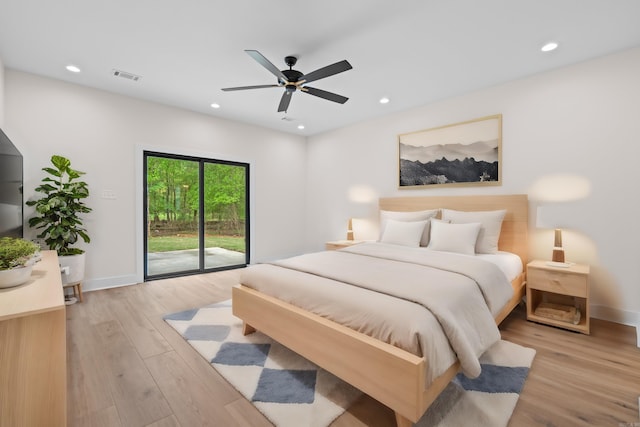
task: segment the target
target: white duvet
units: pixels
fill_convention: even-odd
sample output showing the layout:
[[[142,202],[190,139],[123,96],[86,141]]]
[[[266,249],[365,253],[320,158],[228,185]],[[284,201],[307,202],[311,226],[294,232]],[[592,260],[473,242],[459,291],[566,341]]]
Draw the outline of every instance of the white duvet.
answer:
[[[427,383],[443,372],[458,358],[466,376],[475,377],[480,374],[479,356],[501,337],[493,317],[510,299],[513,291],[510,282],[496,265],[481,259],[446,253],[374,243],[365,243],[341,250],[307,254],[271,263],[252,266],[243,272],[241,283],[416,354],[428,358]]]

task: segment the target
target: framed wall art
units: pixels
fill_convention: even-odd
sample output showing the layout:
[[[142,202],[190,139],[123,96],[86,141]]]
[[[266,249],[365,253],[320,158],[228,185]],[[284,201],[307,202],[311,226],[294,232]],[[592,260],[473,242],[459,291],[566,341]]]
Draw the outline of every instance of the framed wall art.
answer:
[[[425,188],[435,186],[466,186],[501,185],[502,115],[494,115],[468,121],[400,135],[398,141],[399,188]]]

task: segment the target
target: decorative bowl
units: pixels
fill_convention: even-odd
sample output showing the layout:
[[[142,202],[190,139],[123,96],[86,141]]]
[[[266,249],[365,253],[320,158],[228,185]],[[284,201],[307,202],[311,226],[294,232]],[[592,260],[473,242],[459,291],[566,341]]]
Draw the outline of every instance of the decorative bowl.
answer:
[[[14,287],[22,284],[27,282],[30,278],[33,269],[33,265],[26,266],[5,270],[0,270],[0,288],[5,288]]]

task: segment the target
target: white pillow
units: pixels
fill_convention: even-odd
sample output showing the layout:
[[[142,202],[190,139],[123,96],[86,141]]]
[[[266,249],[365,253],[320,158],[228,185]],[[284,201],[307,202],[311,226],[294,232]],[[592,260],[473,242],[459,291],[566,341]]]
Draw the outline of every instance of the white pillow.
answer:
[[[384,232],[380,240],[383,243],[387,243],[406,246],[418,247],[425,227],[428,221],[412,221],[408,222],[389,219],[388,218]]]
[[[433,250],[459,253],[471,255],[475,255],[475,247],[479,232],[482,224],[478,223],[456,224],[440,221],[433,221],[431,225],[431,239],[428,248]]]
[[[442,218],[448,220],[452,223],[458,224],[469,223],[481,223],[481,227],[475,247],[475,253],[495,254],[498,250],[498,242],[501,230],[502,222],[507,210],[487,211],[482,211],[468,212],[444,209],[442,211]]]
[[[381,239],[385,231],[387,220],[392,219],[398,221],[408,222],[428,220],[437,216],[439,209],[429,210],[404,212],[380,210],[380,237]],[[420,241],[420,246],[427,246],[429,242],[430,226],[428,221],[424,228],[421,240]]]

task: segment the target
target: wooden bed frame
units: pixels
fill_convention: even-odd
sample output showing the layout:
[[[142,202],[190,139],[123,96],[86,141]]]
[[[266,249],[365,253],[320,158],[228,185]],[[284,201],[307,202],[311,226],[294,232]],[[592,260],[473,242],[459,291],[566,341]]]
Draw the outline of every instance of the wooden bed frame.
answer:
[[[426,359],[418,356],[287,303],[244,286],[240,285],[232,289],[233,314],[243,320],[245,335],[257,329],[394,410],[398,427],[408,427],[417,422],[435,399],[459,371],[458,361],[427,387],[425,381]],[[489,196],[460,196],[383,198],[379,200],[380,210],[401,211],[411,211],[444,208],[466,211],[508,210],[503,221],[498,249],[518,254],[525,266],[528,260],[528,201],[526,195],[493,195]],[[525,272],[513,280],[514,294],[511,300],[495,318],[498,325],[518,305],[524,294]]]

